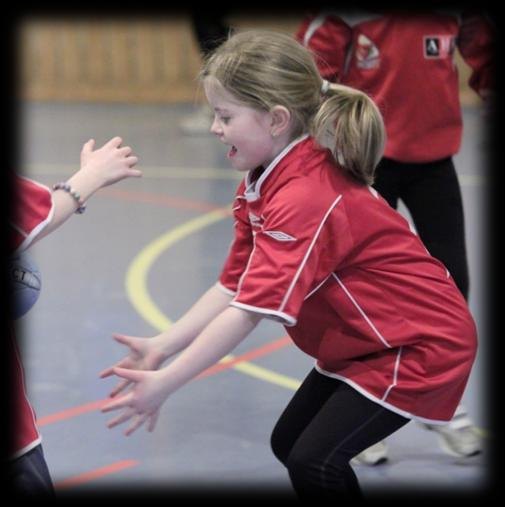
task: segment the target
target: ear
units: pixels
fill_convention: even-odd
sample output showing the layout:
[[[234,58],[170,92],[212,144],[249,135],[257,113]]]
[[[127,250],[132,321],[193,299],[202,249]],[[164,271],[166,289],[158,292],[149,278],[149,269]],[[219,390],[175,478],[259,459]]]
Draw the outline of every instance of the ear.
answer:
[[[273,137],[277,137],[287,132],[290,126],[291,114],[289,110],[286,107],[279,105],[273,107],[270,111],[271,117],[271,133]]]

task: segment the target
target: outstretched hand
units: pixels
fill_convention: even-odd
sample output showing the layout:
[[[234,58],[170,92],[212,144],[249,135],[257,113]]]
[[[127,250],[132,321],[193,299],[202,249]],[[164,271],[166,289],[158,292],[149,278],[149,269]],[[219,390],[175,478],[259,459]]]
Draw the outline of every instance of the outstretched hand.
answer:
[[[123,396],[115,398],[101,409],[102,412],[108,412],[116,410],[124,409],[122,413],[107,423],[107,427],[111,428],[128,421],[132,420],[132,424],[125,430],[125,435],[129,435],[139,428],[147,421],[148,425],[147,427],[148,431],[153,431],[157,422],[159,414],[159,408],[165,400],[168,394],[164,390],[160,371],[144,371],[134,370],[117,367],[112,367],[112,373],[122,378],[128,383],[135,383],[131,390]]]
[[[106,143],[100,149],[95,149],[95,140],[91,139],[83,145],[80,156],[81,168],[96,171],[101,178],[102,183],[102,187],[107,186],[129,177],[142,177],[142,171],[132,168],[138,163],[138,158],[133,155],[131,147],[127,146],[121,146],[123,140],[119,137],[114,137]]]
[[[116,374],[115,369],[146,370],[157,370],[164,360],[159,350],[155,347],[154,338],[148,338],[136,337],[115,333],[111,336],[118,342],[129,347],[129,355],[110,367],[103,370],[100,374],[100,378],[105,378],[110,376]],[[124,377],[115,388],[110,393],[111,398],[115,396],[131,384],[132,381],[127,377]]]

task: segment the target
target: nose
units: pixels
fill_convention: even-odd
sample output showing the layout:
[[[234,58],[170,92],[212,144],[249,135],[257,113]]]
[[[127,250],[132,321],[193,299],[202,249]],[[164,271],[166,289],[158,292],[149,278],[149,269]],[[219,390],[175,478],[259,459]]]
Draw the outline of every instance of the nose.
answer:
[[[222,135],[222,129],[218,120],[215,115],[211,125],[210,130],[211,133],[216,135],[218,136]]]

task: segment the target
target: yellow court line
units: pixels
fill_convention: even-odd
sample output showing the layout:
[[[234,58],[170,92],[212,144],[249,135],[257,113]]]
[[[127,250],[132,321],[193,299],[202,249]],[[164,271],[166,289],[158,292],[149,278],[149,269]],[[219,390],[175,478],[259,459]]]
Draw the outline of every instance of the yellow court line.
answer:
[[[222,209],[213,211],[200,216],[170,230],[153,241],[143,248],[129,266],[126,277],[126,289],[128,297],[134,308],[148,323],[161,332],[170,327],[172,322],[159,308],[150,296],[147,286],[148,273],[154,263],[160,255],[179,241],[200,230],[229,216],[229,210]],[[295,390],[299,387],[300,381],[253,364],[248,362],[241,362],[231,367],[245,374],[283,387]],[[233,359],[234,355],[227,355],[221,361],[226,362]]]

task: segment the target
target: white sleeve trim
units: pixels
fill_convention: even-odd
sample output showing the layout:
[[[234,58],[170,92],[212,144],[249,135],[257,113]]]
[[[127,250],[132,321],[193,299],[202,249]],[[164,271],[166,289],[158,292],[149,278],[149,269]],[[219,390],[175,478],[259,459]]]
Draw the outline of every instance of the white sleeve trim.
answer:
[[[230,296],[235,296],[236,292],[233,291],[224,286],[221,282],[217,281],[215,285],[216,285],[216,288],[220,290],[222,292]]]
[[[23,241],[16,249],[13,253],[14,256],[28,249],[37,236],[42,232],[51,221],[53,217],[54,213],[54,205],[53,203],[51,209],[45,220],[41,222],[27,235],[23,232],[22,234],[26,237]]]
[[[17,230],[22,234],[25,238],[21,244],[16,248],[12,255],[16,255],[22,252],[28,248],[34,240],[51,221],[55,212],[55,208],[51,190],[46,186],[38,182],[24,176],[20,176],[20,178],[29,181],[35,185],[47,191],[49,194],[51,202],[51,207],[46,218],[42,221],[28,234],[23,231],[15,224],[10,224]]]
[[[241,303],[236,301],[231,301],[230,305],[238,308],[256,313],[264,314],[264,317],[279,321],[284,325],[288,327],[296,326],[297,320],[286,313],[254,306]]]

